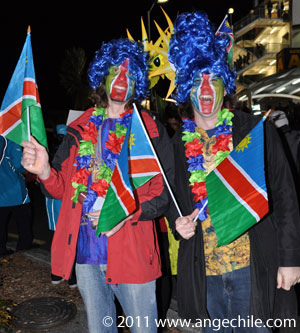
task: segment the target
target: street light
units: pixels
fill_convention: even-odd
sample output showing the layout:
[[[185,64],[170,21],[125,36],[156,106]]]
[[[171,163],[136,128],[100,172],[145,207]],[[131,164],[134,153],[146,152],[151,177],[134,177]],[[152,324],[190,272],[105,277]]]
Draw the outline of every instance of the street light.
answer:
[[[168,0],[154,0],[150,8],[147,12],[148,34],[148,42],[152,41],[151,40],[150,22],[150,14],[155,4],[162,4],[168,2]]]
[[[232,30],[232,14],[234,13],[234,9],[233,8],[229,8],[228,11],[230,23],[230,27]]]

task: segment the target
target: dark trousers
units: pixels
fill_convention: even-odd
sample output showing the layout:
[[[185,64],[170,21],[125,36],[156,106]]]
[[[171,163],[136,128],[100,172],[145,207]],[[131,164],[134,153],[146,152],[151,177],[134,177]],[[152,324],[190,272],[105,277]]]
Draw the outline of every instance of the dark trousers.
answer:
[[[8,234],[8,224],[11,218],[16,222],[18,230],[18,234],[19,236],[16,250],[23,250],[31,248],[32,244],[33,237],[32,232],[32,216],[31,207],[29,203],[28,204],[6,207],[0,207],[0,253],[6,249],[6,245]]]
[[[238,333],[252,333],[257,332],[264,333],[271,331],[265,327],[261,327],[265,324],[261,321],[258,326],[251,327],[247,327],[249,322],[247,319],[250,318],[250,294],[251,290],[250,271],[250,266],[221,275],[217,275],[207,276],[207,309],[211,319],[211,327],[206,326],[202,331],[206,333],[212,333],[217,331],[221,333],[231,333],[232,331]]]
[[[161,319],[166,319],[167,317],[167,312],[169,308],[171,302],[172,294],[172,276],[170,275],[165,275],[167,276],[162,276],[156,280],[156,294],[157,300],[158,318]]]
[[[162,276],[156,280],[156,292],[158,315],[158,319],[166,319],[168,309],[170,305],[172,294],[172,279],[170,263],[169,252],[169,248],[168,233],[161,231],[160,224],[158,221],[156,225],[159,247],[161,257],[162,271]]]

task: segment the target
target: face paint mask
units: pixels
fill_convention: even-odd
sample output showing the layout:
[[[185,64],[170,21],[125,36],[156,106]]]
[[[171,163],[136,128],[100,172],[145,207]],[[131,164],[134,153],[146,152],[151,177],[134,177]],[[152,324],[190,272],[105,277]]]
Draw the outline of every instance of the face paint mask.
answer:
[[[129,73],[128,67],[129,63],[129,59],[127,59],[119,66],[111,66],[109,69],[109,74],[106,76],[105,87],[106,92],[110,97],[113,101],[121,102],[125,102],[129,100],[133,96],[134,92],[135,84],[135,77]]]
[[[224,85],[222,79],[217,77],[212,74],[207,74],[199,72],[196,75],[191,91],[190,96],[191,101],[195,110],[203,116],[209,117],[217,113],[220,109],[222,105],[224,96]]]

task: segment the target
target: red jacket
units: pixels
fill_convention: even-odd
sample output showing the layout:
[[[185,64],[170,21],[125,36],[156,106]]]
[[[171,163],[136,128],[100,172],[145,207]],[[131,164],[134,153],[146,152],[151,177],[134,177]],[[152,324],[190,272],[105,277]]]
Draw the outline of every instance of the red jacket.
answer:
[[[156,279],[161,275],[159,251],[156,232],[152,219],[162,215],[168,208],[168,194],[163,185],[162,176],[159,174],[136,190],[138,201],[138,209],[131,220],[127,221],[123,227],[115,234],[108,238],[108,251],[106,283],[144,283]],[[71,184],[71,180],[76,170],[75,164],[83,127],[88,121],[93,109],[89,109],[68,127],[68,132],[53,160],[50,178],[42,181],[46,195],[62,200],[62,204],[53,239],[51,251],[51,259],[52,273],[68,280],[75,261],[77,241],[79,230],[82,205],[79,203],[75,204],[70,200],[74,193],[74,189]],[[162,125],[154,120],[148,111],[143,110],[141,113],[152,142],[168,177],[172,180],[172,161],[169,157],[172,150],[168,136]]]

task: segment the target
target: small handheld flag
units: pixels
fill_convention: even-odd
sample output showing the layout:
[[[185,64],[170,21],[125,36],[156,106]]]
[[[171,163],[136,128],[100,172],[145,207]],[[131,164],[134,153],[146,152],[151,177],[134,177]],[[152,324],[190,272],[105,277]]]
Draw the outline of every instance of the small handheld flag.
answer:
[[[138,112],[135,104],[133,104],[136,116],[138,118],[139,122],[138,122],[143,130],[145,139],[147,142],[152,153],[155,158],[158,165],[160,171],[164,180],[166,186],[168,190],[173,202],[180,217],[182,217],[182,214],[180,209],[175,198],[166,176],[158,158],[154,148],[153,147],[150,139],[144,125]],[[145,148],[146,147],[143,147],[143,151]]]
[[[137,111],[134,107],[132,114],[131,120],[127,130],[125,138],[120,155],[116,164],[100,215],[97,230],[98,237],[101,232],[108,231],[136,210],[136,203],[133,190],[144,184],[160,172],[156,159],[149,145],[149,142],[146,137]]]
[[[97,230],[98,237],[101,232],[110,230],[125,218],[135,211],[136,207],[135,199],[132,191],[143,185],[160,172],[165,181],[165,184],[168,188],[180,215],[182,215],[176,202],[160,163],[146,130],[135,105],[134,106],[130,124],[127,130],[125,139],[115,168],[112,177],[99,218]]]
[[[96,232],[97,236],[99,236],[101,232],[109,231],[125,218],[131,214],[136,208],[136,203],[131,184],[130,184],[128,168],[128,160],[129,138],[131,124],[129,125],[126,134],[122,148],[111,179],[101,211]]]
[[[227,47],[227,61],[230,68],[234,67],[233,66],[233,52],[234,36],[229,23],[228,20],[228,14],[226,14],[221,24],[217,30],[216,33],[217,36],[223,34],[225,34],[229,36],[230,40],[230,42],[228,46]]]
[[[31,43],[30,26],[27,32],[27,37],[20,57],[2,102],[0,113],[0,134],[20,145],[25,140],[29,140],[30,136],[30,132],[43,146],[47,147],[47,140],[41,108],[39,95],[35,77]]]
[[[264,159],[264,138],[263,125],[264,119],[262,119],[239,144],[206,178],[206,185],[208,201],[209,214],[216,234],[218,239],[218,246],[228,244],[241,235],[256,223],[260,221],[268,211],[268,198],[265,180]]]

